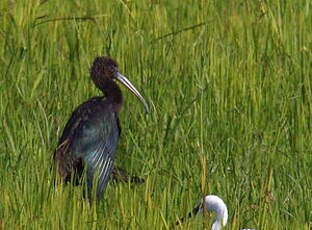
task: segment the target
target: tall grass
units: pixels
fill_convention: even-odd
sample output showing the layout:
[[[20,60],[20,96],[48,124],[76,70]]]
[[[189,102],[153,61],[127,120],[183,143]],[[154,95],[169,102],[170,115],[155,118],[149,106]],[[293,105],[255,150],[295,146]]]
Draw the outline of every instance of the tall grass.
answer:
[[[184,215],[195,206],[204,194],[218,194],[228,205],[230,218],[227,229],[249,228],[266,229],[310,229],[312,225],[312,70],[312,4],[310,0],[287,1],[280,0],[222,1],[169,1],[155,0],[67,1],[31,0],[27,1],[1,0],[0,6],[0,229],[173,229],[176,218]],[[89,80],[89,69],[94,57],[108,54],[119,62],[121,70],[147,98],[152,108],[151,114],[145,114],[141,105],[128,91],[124,90],[125,104],[121,113],[122,135],[118,148],[116,164],[147,180],[143,185],[109,184],[103,200],[92,207],[82,199],[82,187],[54,186],[51,157],[58,138],[73,109],[82,102],[100,93]],[[214,217],[197,217],[184,223],[180,229],[209,229]]]

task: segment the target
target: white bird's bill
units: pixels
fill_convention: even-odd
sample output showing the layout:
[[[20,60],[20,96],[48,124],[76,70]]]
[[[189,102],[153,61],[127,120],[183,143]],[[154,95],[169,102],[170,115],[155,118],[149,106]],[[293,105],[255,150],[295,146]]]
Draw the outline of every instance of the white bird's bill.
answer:
[[[116,79],[119,81],[125,86],[135,95],[136,95],[143,104],[146,110],[146,112],[149,112],[149,108],[145,100],[141,94],[139,92],[127,78],[118,72],[116,74]]]

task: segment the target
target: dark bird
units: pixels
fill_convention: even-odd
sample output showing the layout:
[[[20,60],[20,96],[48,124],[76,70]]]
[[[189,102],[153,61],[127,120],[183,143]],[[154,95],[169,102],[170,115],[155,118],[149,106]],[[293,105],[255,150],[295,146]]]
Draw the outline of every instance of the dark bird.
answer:
[[[78,106],[72,114],[63,131],[54,154],[54,162],[62,181],[69,182],[72,176],[78,185],[85,171],[89,196],[94,183],[96,183],[96,196],[99,200],[103,195],[105,188],[112,173],[116,149],[121,130],[118,115],[123,102],[123,98],[121,90],[114,80],[119,81],[141,100],[148,112],[148,105],[141,95],[126,77],[119,73],[117,63],[109,57],[96,57],[91,68],[91,77],[97,88],[101,90],[104,95],[92,98]],[[114,168],[113,176],[120,174],[124,175],[126,173],[119,168]]]

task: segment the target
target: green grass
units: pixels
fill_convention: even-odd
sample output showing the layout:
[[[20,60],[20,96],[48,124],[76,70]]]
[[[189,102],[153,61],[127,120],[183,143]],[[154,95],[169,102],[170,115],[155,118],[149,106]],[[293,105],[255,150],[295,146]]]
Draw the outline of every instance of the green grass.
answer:
[[[229,209],[229,221],[227,229],[251,228],[264,229],[311,229],[312,222],[312,2],[308,0],[289,1],[277,0],[224,1],[118,0],[71,1],[1,0],[0,6],[0,229],[173,229],[176,218],[184,215],[193,208],[204,194],[216,194],[223,198]],[[100,94],[89,79],[89,70],[94,57],[107,54],[119,61],[120,69],[146,97],[153,110],[146,115],[143,106],[124,87],[125,104],[120,115],[123,132],[118,147],[116,164],[147,180],[145,184],[134,187],[128,184],[109,184],[103,200],[96,205],[90,206],[82,198],[82,187],[58,186],[53,185],[52,154],[65,123],[76,106],[89,98]],[[213,217],[203,219],[198,217],[188,221],[180,229],[210,229]]]

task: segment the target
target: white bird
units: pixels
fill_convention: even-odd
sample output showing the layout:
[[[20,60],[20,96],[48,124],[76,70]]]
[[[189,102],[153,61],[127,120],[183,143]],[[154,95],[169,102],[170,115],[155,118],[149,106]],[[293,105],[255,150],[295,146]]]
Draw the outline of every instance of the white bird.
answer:
[[[223,225],[224,227],[227,223],[228,217],[228,210],[226,205],[222,199],[215,195],[207,195],[201,202],[201,207],[199,210],[200,213],[202,213],[206,210],[207,211],[212,211],[216,213],[216,219],[212,226],[212,230],[220,230]]]
[[[211,211],[216,213],[216,217],[215,221],[212,226],[211,230],[219,230],[227,224],[228,218],[228,210],[226,205],[223,200],[219,197],[215,195],[207,195],[201,200],[199,205],[194,208],[193,211],[188,214],[188,218],[194,216],[198,213],[202,214],[206,211]],[[185,218],[182,218],[176,222],[177,225],[183,222]],[[240,229],[243,230],[256,230],[254,229]]]
[[[216,213],[216,217],[215,221],[212,226],[212,230],[219,230],[224,226],[226,225],[228,218],[228,210],[226,205],[222,199],[215,195],[207,195],[201,200],[200,204],[193,209],[193,211],[188,214],[188,218],[189,217],[195,216],[198,212],[202,214],[206,211],[212,211]],[[177,225],[183,222],[184,218],[181,218],[180,220],[176,222]]]

